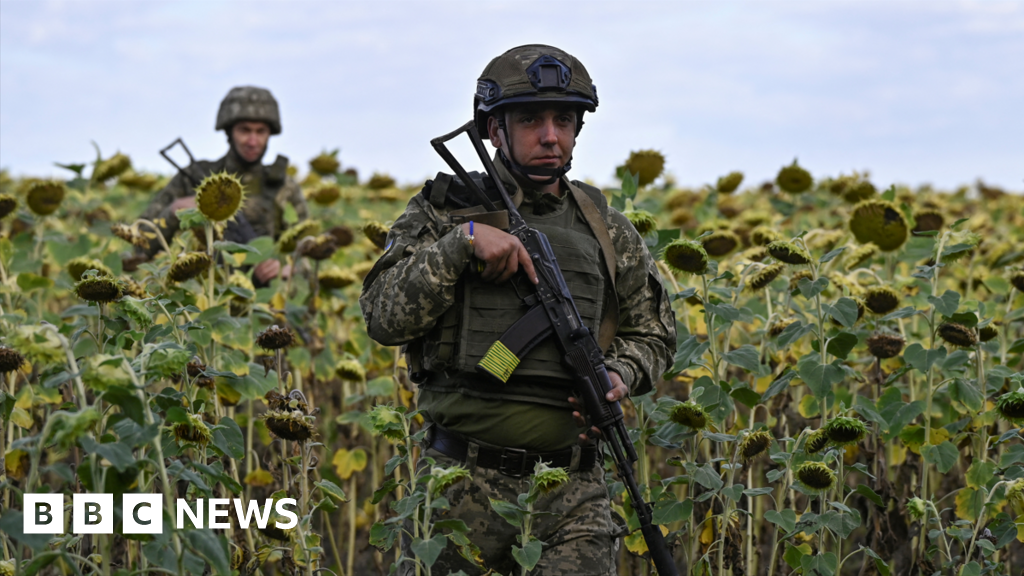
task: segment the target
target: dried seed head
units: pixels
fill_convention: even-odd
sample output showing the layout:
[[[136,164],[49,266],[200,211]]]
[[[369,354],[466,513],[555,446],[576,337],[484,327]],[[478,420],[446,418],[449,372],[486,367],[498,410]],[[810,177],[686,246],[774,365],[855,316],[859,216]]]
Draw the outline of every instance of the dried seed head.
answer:
[[[92,174],[92,180],[95,182],[104,182],[112,178],[117,177],[131,168],[131,161],[128,156],[119,152],[109,158],[101,161],[96,164]]]
[[[123,296],[123,288],[120,282],[109,276],[94,276],[92,277],[87,277],[79,282],[75,286],[75,293],[81,299],[89,302],[106,303],[117,301]]]
[[[1018,391],[1006,393],[1000,397],[997,401],[996,407],[1001,416],[1008,420],[1016,422],[1020,421],[1024,421],[1024,391],[1018,390]]]
[[[623,213],[642,237],[647,235],[657,230],[657,222],[652,214],[645,210],[628,210]]]
[[[83,256],[71,259],[65,266],[66,270],[71,278],[76,282],[81,280],[86,271],[91,270],[96,270],[99,276],[112,276],[111,270],[101,262],[95,259]]]
[[[905,217],[895,204],[883,200],[874,199],[863,201],[854,207],[849,223],[850,230],[862,245],[871,242],[878,246],[880,250],[887,252],[899,249],[907,240],[909,233],[909,227]]]
[[[844,236],[846,234],[841,230],[826,230],[818,228],[808,232],[804,239],[805,242],[810,249],[825,252],[831,251]]]
[[[861,180],[846,187],[842,194],[844,201],[853,204],[873,197],[876,193],[876,188],[872,183],[866,180]]]
[[[851,445],[861,441],[866,433],[866,425],[860,420],[855,418],[843,417],[837,417],[829,421],[823,429],[831,442],[837,445]]]
[[[939,336],[946,342],[954,346],[965,348],[974,347],[977,343],[977,335],[973,330],[961,324],[957,323],[948,322],[940,325],[938,329]]]
[[[763,246],[753,246],[742,253],[740,258],[753,262],[761,262],[769,256],[767,249]]]
[[[335,368],[336,375],[343,380],[358,382],[364,381],[366,377],[366,371],[363,365],[356,360],[348,359],[344,359],[339,361]]]
[[[796,470],[795,475],[798,480],[808,489],[821,492],[829,490],[833,487],[836,481],[836,477],[833,471],[826,464],[819,462],[805,462]]]
[[[770,255],[777,260],[788,264],[797,265],[805,265],[811,263],[811,257],[805,250],[790,242],[778,240],[772,242],[767,245],[767,249]]]
[[[306,236],[315,236],[319,234],[321,227],[319,221],[309,220],[304,220],[293,225],[284,231],[281,235],[278,241],[278,247],[280,252],[285,254],[293,252],[296,248],[299,241]]]
[[[264,423],[269,431],[275,436],[284,440],[300,442],[307,441],[315,435],[315,430],[312,417],[303,415],[298,409],[289,411],[269,411],[264,414]]]
[[[771,338],[776,338],[788,327],[796,322],[796,318],[780,318],[773,321],[768,327],[767,332]]]
[[[776,184],[783,190],[792,194],[797,194],[802,193],[810,189],[813,183],[813,179],[810,173],[798,165],[797,159],[789,166],[783,167],[778,174],[776,180]]]
[[[358,282],[358,277],[350,271],[346,270],[333,269],[320,272],[318,282],[321,287],[329,289],[337,289],[344,288]]]
[[[149,249],[149,240],[134,226],[130,226],[118,223],[111,226],[111,232],[119,238],[137,247],[145,249]]]
[[[721,230],[732,230],[732,224],[729,220],[718,218],[714,219],[705,221],[696,229],[696,234],[701,235],[707,232],[715,232]]]
[[[201,362],[196,357],[186,365],[186,372],[193,383],[201,388],[210,389],[214,388],[214,380],[212,377],[205,375],[206,365]]]
[[[878,254],[879,250],[878,246],[872,243],[869,243],[861,246],[849,254],[845,260],[845,267],[847,271],[852,270],[868,262]]]
[[[678,272],[701,275],[707,272],[709,263],[708,254],[700,243],[688,239],[680,238],[667,245],[663,252],[662,257],[670,268]]]
[[[330,182],[321,182],[318,186],[308,193],[307,198],[322,206],[329,206],[338,200],[341,195],[341,189],[336,183]]]
[[[179,257],[178,257],[170,267],[168,273],[168,278],[173,282],[178,283],[187,281],[196,277],[207,271],[211,263],[210,257],[205,252],[191,252]]]
[[[644,187],[656,180],[662,173],[664,169],[665,159],[662,153],[654,150],[641,150],[631,152],[623,167],[632,174],[638,174],[638,187]]]
[[[370,240],[374,245],[381,249],[385,249],[389,228],[381,222],[375,221],[370,221],[363,225],[363,232]]]
[[[734,171],[724,176],[718,178],[716,188],[718,192],[725,194],[731,194],[738,189],[744,178],[743,172]]]
[[[129,170],[119,176],[117,183],[133,190],[144,191],[149,191],[153,189],[159,181],[159,177],[153,174],[138,173],[132,170]]]
[[[998,330],[996,326],[992,324],[990,324],[983,327],[978,330],[978,337],[981,342],[987,342],[994,339],[998,336]]]
[[[297,256],[304,256],[314,260],[320,261],[328,259],[334,254],[337,249],[337,245],[335,237],[327,232],[314,237],[308,236],[299,241],[295,251]]]
[[[879,359],[886,359],[896,357],[901,353],[906,342],[902,336],[895,334],[883,333],[879,333],[873,335],[867,339],[866,343],[871,355]]]
[[[783,239],[782,238],[781,234],[773,228],[765,225],[756,226],[751,232],[750,237],[751,244],[759,246],[766,246],[772,242]]]
[[[338,150],[329,153],[325,151],[309,161],[311,169],[318,175],[327,175],[334,174],[340,169],[340,162],[337,158]]]
[[[707,414],[704,409],[693,401],[687,401],[673,406],[670,413],[670,419],[678,424],[689,427],[695,430],[702,430],[707,427],[709,419]]]
[[[32,212],[40,216],[50,215],[58,209],[66,194],[66,189],[63,183],[56,181],[36,181],[29,186],[27,193],[26,203]]]
[[[198,210],[209,220],[215,222],[222,222],[233,218],[241,206],[245,196],[243,184],[235,175],[222,172],[213,174],[205,178],[198,186],[195,200]]]
[[[261,348],[265,350],[277,350],[291,346],[296,341],[293,334],[288,327],[280,328],[275,324],[262,332],[256,337],[256,344]]]
[[[762,290],[770,285],[782,272],[784,268],[783,264],[776,263],[762,268],[751,277],[749,281],[749,286],[751,290],[758,291]]]
[[[0,374],[4,374],[18,370],[25,361],[24,357],[17,351],[12,348],[5,346],[0,346]]]
[[[899,294],[893,289],[887,286],[874,286],[867,289],[864,299],[865,306],[874,314],[883,315],[890,313],[898,307],[900,299]]]
[[[1010,277],[1010,282],[1019,292],[1024,292],[1024,270],[1017,270],[1012,273]]]
[[[700,241],[708,255],[717,258],[724,257],[733,251],[739,246],[741,241],[735,233],[729,230],[718,230],[700,239]]]
[[[431,474],[434,478],[431,484],[431,492],[433,496],[438,496],[459,482],[466,480],[470,480],[471,476],[468,470],[461,466],[456,465],[447,468],[436,466],[431,469]]]
[[[829,438],[825,430],[819,429],[809,435],[804,445],[804,449],[807,453],[814,454],[819,453],[827,447],[829,443]]]
[[[189,442],[204,446],[212,440],[212,434],[209,428],[199,415],[188,413],[186,422],[179,422],[175,424],[172,429],[175,437],[179,443]]]
[[[367,187],[373,190],[381,190],[395,187],[396,183],[392,177],[386,174],[374,173],[371,177],[367,184]]]
[[[790,291],[798,289],[799,285],[799,281],[802,279],[813,280],[813,273],[807,269],[803,269],[796,272],[791,275],[789,287]]]
[[[944,218],[941,212],[937,210],[930,209],[920,211],[914,214],[916,225],[913,231],[918,232],[937,231],[941,229],[944,223]]]
[[[0,219],[1,219],[14,212],[17,207],[17,202],[15,198],[8,194],[0,194]]]
[[[767,429],[762,429],[746,435],[739,445],[740,454],[746,460],[752,459],[764,453],[770,448],[771,444],[774,439],[771,433]]]
[[[328,233],[334,236],[337,241],[339,249],[351,245],[354,239],[354,234],[351,228],[343,225],[331,227]]]

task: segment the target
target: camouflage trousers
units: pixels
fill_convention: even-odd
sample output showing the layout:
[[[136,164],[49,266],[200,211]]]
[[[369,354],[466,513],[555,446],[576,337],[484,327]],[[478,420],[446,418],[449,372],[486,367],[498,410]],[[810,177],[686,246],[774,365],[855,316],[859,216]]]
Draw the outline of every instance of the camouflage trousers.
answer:
[[[621,540],[619,526],[613,522],[603,468],[594,465],[590,470],[570,471],[570,483],[538,498],[534,505],[534,511],[549,512],[534,517],[531,534],[544,543],[540,562],[527,574],[534,576],[615,576],[617,558]],[[507,576],[520,574],[521,568],[511,556],[512,545],[518,545],[519,528],[508,523],[491,508],[490,499],[516,502],[520,494],[528,491],[528,477],[512,478],[492,469],[470,468],[472,479],[455,484],[443,494],[450,504],[450,510],[435,512],[433,519],[462,519],[470,529],[468,537],[479,549],[484,568],[475,566],[460,555],[454,545],[449,543],[431,569],[433,574],[443,576],[462,570],[467,576],[476,576],[495,573]],[[440,466],[463,464],[432,449],[427,449],[423,455],[434,458]],[[409,576],[416,574],[413,562],[403,562],[398,571],[398,575]],[[409,538],[405,537],[401,543],[405,557],[412,557]],[[405,530],[412,531],[411,523]]]

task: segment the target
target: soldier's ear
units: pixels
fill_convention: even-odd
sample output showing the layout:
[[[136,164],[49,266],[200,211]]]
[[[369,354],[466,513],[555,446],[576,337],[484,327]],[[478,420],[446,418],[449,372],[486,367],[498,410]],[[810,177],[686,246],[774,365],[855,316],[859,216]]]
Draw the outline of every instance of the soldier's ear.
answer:
[[[498,120],[491,114],[487,119],[487,128],[490,141],[493,147],[498,148],[502,147]]]

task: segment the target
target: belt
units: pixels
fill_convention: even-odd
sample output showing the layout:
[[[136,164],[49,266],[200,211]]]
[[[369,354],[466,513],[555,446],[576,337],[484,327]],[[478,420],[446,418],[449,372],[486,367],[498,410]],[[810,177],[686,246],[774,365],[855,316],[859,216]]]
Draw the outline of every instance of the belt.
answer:
[[[535,452],[512,448],[490,448],[479,445],[476,460],[476,466],[487,469],[494,469],[507,476],[518,478],[528,475],[532,472],[537,462],[544,462],[554,467],[571,468],[574,450],[570,448],[551,452]],[[447,456],[466,463],[470,441],[435,424],[430,429],[429,442],[428,446]],[[597,446],[580,447],[579,470],[590,470],[598,461],[599,451]]]

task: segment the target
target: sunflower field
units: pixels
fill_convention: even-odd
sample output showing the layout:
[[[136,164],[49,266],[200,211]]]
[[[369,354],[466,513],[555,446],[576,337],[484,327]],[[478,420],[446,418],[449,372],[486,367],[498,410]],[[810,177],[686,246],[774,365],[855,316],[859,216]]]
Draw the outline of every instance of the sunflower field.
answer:
[[[162,241],[153,222],[135,219],[168,177],[135,172],[124,153],[67,167],[69,179],[14,178],[0,171],[0,418],[0,576],[43,574],[125,576],[140,574],[389,574],[400,563],[428,576],[441,549],[454,546],[469,561],[479,561],[472,530],[446,515],[445,489],[467,477],[465,469],[440,467],[421,457],[422,423],[400,351],[369,340],[358,304],[361,281],[383,251],[388,229],[420,186],[402,187],[383,173],[364,181],[327,152],[289,173],[301,179],[311,214],[305,222],[286,211],[287,232],[241,245],[220,237],[244,197],[239,180],[218,174],[198,184],[198,207],[178,213],[183,228],[153,261],[136,256],[139,249]],[[795,161],[782,167],[774,181],[745,187],[743,173],[730,173],[696,190],[679,187],[663,171],[663,155],[639,150],[618,168],[622,188],[606,191],[610,204],[627,214],[655,256],[678,321],[675,361],[653,393],[623,403],[640,460],[634,468],[683,575],[846,575],[1021,574],[1024,559],[1024,197],[979,184],[954,191],[874,186],[866,173],[815,177]],[[113,493],[115,534],[25,534],[23,494],[63,493],[69,518],[73,493]],[[298,523],[247,530],[232,513],[225,529],[174,527],[175,502],[222,499],[260,502],[294,497]],[[525,576],[543,554],[543,544],[529,535],[530,500],[567,480],[564,471],[540,466],[520,502],[494,504],[505,519],[523,528],[523,545],[512,552]],[[623,522],[619,574],[652,575],[635,514],[606,457],[613,510]],[[120,501],[125,493],[160,494],[165,504],[162,534],[122,534]],[[271,258],[293,272],[257,289],[249,278],[250,267]],[[404,555],[398,541],[404,531],[412,543]]]

